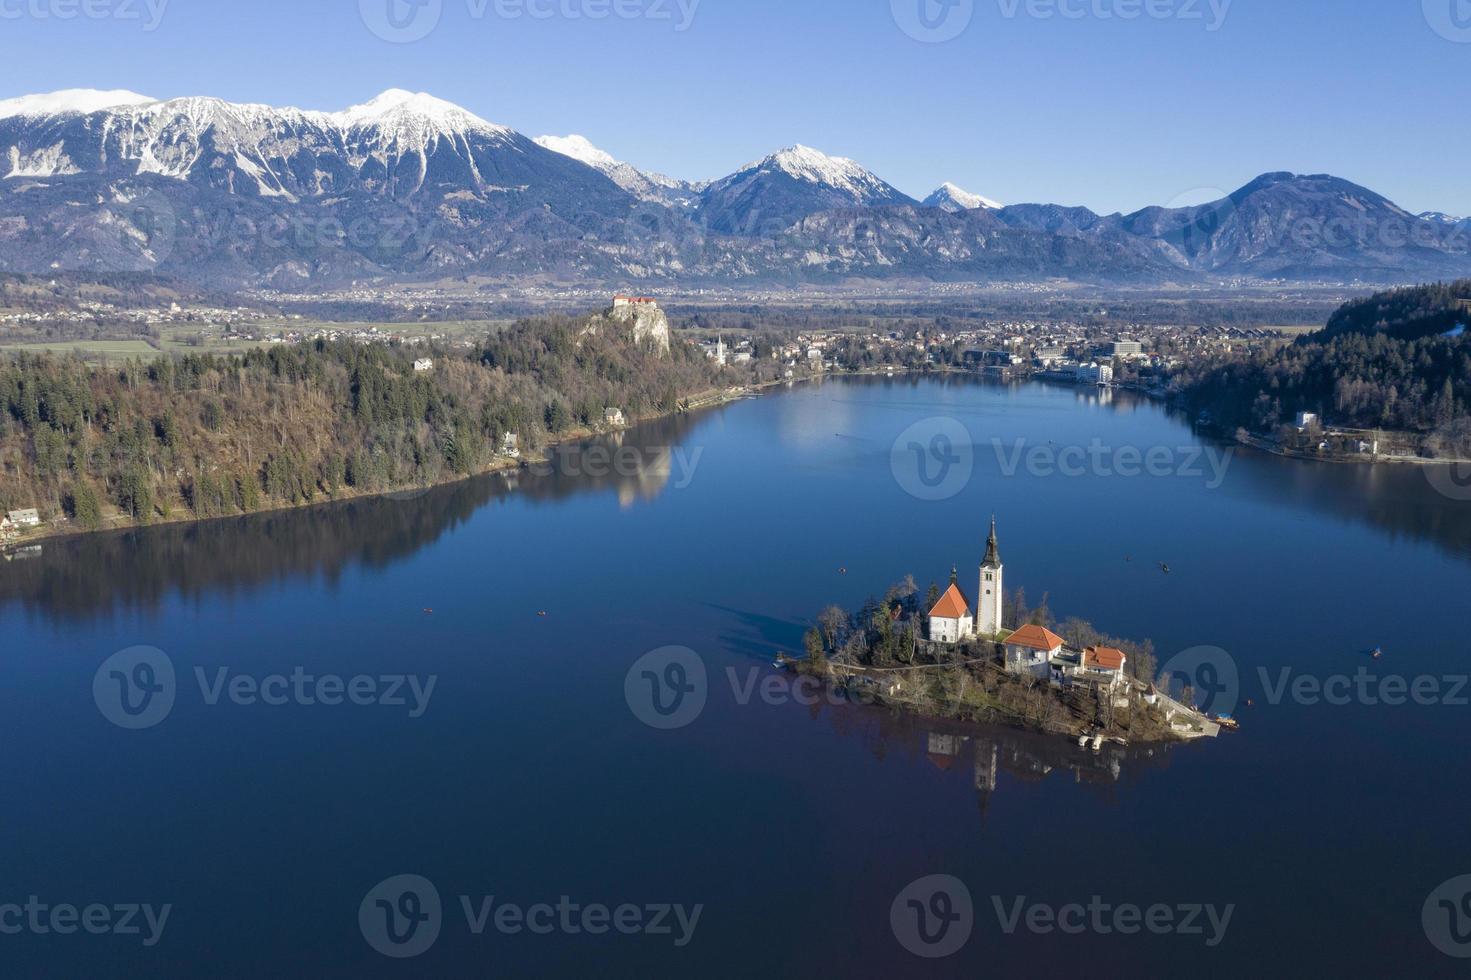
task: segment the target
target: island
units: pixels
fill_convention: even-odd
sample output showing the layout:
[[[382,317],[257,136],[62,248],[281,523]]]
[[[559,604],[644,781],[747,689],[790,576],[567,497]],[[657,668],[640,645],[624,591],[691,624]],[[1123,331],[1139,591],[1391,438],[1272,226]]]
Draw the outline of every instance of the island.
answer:
[[[1188,691],[1177,699],[1154,680],[1155,662],[1152,645],[1103,636],[1087,621],[1072,618],[1058,625],[1045,605],[1028,611],[1024,591],[1006,595],[996,522],[993,517],[972,599],[961,584],[957,567],[944,591],[933,585],[923,598],[911,575],[890,589],[882,600],[870,600],[855,614],[834,606],[825,610],[805,636],[806,658],[780,658],[779,666],[822,681],[862,703],[890,706],[928,718],[997,723],[1064,736],[1092,745],[1170,742],[1218,736],[1222,727],[1235,727],[1231,718],[1211,718],[1191,705]]]

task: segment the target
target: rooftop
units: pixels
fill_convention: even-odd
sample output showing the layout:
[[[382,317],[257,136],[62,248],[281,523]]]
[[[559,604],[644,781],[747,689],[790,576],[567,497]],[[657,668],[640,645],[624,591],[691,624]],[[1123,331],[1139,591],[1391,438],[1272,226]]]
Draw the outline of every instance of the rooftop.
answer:
[[[957,584],[952,583],[948,589],[930,612],[930,618],[959,619],[968,616],[970,612],[968,602]]]
[[[1030,624],[1020,628],[1005,641],[1009,645],[1015,645],[1049,652],[1064,647],[1064,641],[1061,637],[1044,627]]]

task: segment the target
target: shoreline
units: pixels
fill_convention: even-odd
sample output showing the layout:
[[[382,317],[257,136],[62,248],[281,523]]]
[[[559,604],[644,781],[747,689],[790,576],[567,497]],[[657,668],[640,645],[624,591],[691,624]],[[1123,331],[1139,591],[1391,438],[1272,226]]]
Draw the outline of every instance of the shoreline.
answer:
[[[550,462],[548,450],[625,432],[640,424],[728,405],[770,387],[773,382],[721,390],[713,389],[690,396],[676,411],[639,416],[618,427],[599,429],[578,428],[544,444],[536,455],[511,458],[497,454],[489,464],[472,472],[426,484],[358,493],[343,487],[338,493],[302,503],[260,508],[217,517],[179,516],[158,517],[145,523],[124,518],[107,521],[95,528],[79,527],[69,519],[22,532],[12,540],[0,544],[0,555],[49,541],[90,535],[133,531],[172,525],[209,523],[259,515],[300,511],[358,500],[368,500],[418,494],[500,473],[512,472]],[[781,384],[810,380],[793,378],[774,382]]]
[[[498,455],[487,465],[473,472],[423,485],[362,492],[341,488],[337,494],[306,502],[265,508],[217,517],[178,516],[158,517],[146,523],[116,518],[92,529],[78,527],[69,520],[24,532],[12,540],[0,544],[0,554],[47,541],[78,536],[145,529],[150,527],[202,523],[263,514],[282,513],[365,499],[377,499],[424,492],[499,473],[510,472],[550,461],[547,450],[625,432],[640,424],[727,405],[781,387],[840,378],[964,376],[981,381],[993,380],[974,372],[943,366],[919,370],[883,366],[853,371],[827,372],[761,382],[723,390],[713,389],[690,396],[676,411],[638,416],[620,427],[603,429],[579,428],[545,444],[537,455],[513,459]],[[1290,450],[1254,434],[1245,442],[1208,432],[1209,437],[1229,446],[1244,446],[1282,458],[1306,462],[1360,465],[1471,465],[1471,459],[1432,459],[1384,455],[1366,458],[1316,456]],[[1129,386],[1112,386],[1176,408],[1169,395]],[[1029,376],[1023,382],[1040,380]]]

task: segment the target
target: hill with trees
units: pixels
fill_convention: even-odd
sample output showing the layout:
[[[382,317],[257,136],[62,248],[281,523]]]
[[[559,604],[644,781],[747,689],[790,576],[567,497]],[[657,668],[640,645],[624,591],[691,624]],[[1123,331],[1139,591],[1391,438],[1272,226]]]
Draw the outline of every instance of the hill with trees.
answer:
[[[64,514],[86,529],[111,523],[225,516],[367,494],[428,486],[484,471],[493,466],[506,434],[516,433],[524,452],[601,427],[605,408],[617,407],[632,418],[675,412],[683,399],[717,388],[723,376],[697,348],[677,340],[667,354],[614,328],[589,333],[587,318],[546,317],[519,322],[473,351],[320,341],[255,350],[239,357],[195,355],[98,367],[67,356],[20,354],[0,361],[0,511],[37,506],[47,518]],[[416,359],[433,359],[433,370],[415,370]]]
[[[1217,426],[1270,435],[1292,422],[1297,412],[1311,412],[1337,427],[1384,429],[1408,434],[1424,451],[1443,456],[1471,456],[1471,340],[1463,332],[1471,320],[1471,280],[1396,290],[1349,303],[1334,314],[1325,329],[1278,348],[1188,368],[1175,376],[1189,409],[1208,414]]]

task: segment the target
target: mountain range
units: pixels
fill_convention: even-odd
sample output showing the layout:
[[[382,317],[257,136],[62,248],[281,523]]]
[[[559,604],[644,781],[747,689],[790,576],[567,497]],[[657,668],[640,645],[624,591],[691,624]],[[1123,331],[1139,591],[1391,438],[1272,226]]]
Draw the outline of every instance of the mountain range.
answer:
[[[396,90],[337,113],[189,98],[154,100],[131,92],[75,90],[0,101],[0,272],[157,272],[212,286],[299,287],[475,275],[501,281],[729,285],[1054,279],[1114,283],[1208,283],[1231,279],[1398,282],[1471,273],[1471,222],[1436,213],[1410,214],[1382,196],[1337,177],[1271,173],[1208,204],[1107,215],[1050,204],[1002,205],[948,183],[918,202],[854,161],[793,145],[711,182],[685,181],[639,170],[577,136],[531,138],[426,94]]]

